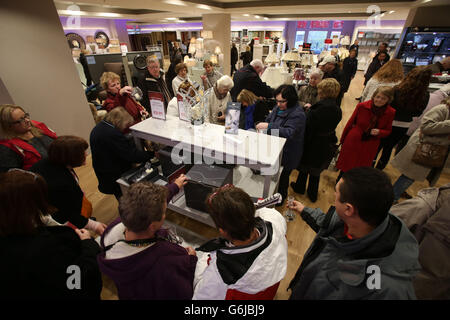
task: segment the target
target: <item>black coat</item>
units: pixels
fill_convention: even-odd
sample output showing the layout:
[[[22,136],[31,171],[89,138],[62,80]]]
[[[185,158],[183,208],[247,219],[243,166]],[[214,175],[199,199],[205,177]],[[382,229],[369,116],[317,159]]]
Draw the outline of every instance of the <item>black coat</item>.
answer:
[[[383,64],[379,61],[377,57],[374,57],[373,61],[372,61],[367,70],[364,76],[365,78],[364,85],[368,84],[367,83],[371,78],[382,66],[385,62],[383,62]]]
[[[0,266],[1,281],[0,299],[40,299],[66,300],[91,299],[99,300],[102,287],[102,279],[95,256],[100,253],[100,246],[92,239],[80,240],[77,234],[71,228],[64,226],[56,226],[52,227],[40,227],[35,234],[0,237],[0,258],[2,262]],[[72,284],[77,272],[70,270],[68,266],[78,266],[80,270],[80,289],[68,290],[67,283]]]
[[[72,174],[69,169],[63,166],[54,164],[47,159],[43,159],[32,166],[30,170],[41,175],[46,180],[48,187],[48,192],[49,202],[52,206],[56,207],[59,211],[51,216],[57,221],[62,224],[68,221],[80,229],[85,227],[89,219],[81,215],[82,202],[83,198],[83,193],[79,185]]]
[[[352,58],[348,57],[344,59],[343,64],[343,92],[347,92],[352,78],[355,76],[357,70],[358,60],[355,58]]]
[[[259,75],[252,66],[249,64],[236,71],[233,77],[234,86],[231,91],[231,96],[233,101],[236,101],[238,95],[244,88],[254,93],[258,97],[273,98],[273,89],[260,79]]]
[[[269,124],[268,134],[273,134],[274,130],[278,130],[278,136],[288,139],[287,140],[283,148],[282,163],[281,163],[285,170],[292,170],[297,167],[303,154],[304,137],[305,127],[305,114],[302,107],[296,105],[296,106],[286,109],[282,114],[278,115],[279,107],[275,107],[267,117],[266,120]]]
[[[164,97],[164,104],[166,108],[169,102],[173,97],[170,92],[164,77],[164,72],[160,71],[160,78],[157,79],[150,75],[149,70],[145,70],[139,73],[137,85],[141,90],[143,94],[142,100],[140,102],[151,115],[151,109],[148,94],[149,91],[158,92],[162,93]]]
[[[353,48],[356,52],[356,54],[355,58],[357,58],[359,51],[359,45],[352,44],[349,49],[349,51],[353,50]]]
[[[133,141],[129,139],[119,130],[111,124],[105,121],[101,121],[94,128],[90,135],[90,143],[92,155],[92,162],[94,170],[99,182],[98,188],[102,193],[113,194],[120,188],[116,181],[122,174],[131,169],[133,163],[139,163],[147,161],[153,157],[153,153],[138,150]]]
[[[301,165],[313,168],[324,169],[328,164],[332,157],[333,146],[338,142],[335,132],[336,127],[342,119],[342,113],[340,108],[336,104],[335,99],[324,99],[319,101],[310,107],[306,114],[306,126],[304,144],[304,153],[301,161]]]
[[[240,59],[243,60],[243,65],[245,66],[251,62],[252,60],[252,53],[249,51],[244,51],[246,52],[242,52],[240,56]]]
[[[236,47],[232,47],[231,50],[231,63],[232,65],[236,64],[239,58],[238,55],[238,51]]]

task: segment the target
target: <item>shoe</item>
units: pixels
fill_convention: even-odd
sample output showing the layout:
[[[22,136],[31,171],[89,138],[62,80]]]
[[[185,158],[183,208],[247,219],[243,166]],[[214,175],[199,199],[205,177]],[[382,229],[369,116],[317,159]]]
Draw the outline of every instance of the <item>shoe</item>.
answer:
[[[307,195],[308,197],[313,203],[317,201],[318,195],[318,190],[319,186],[320,176],[310,176],[309,181],[307,192]]]
[[[301,189],[296,186],[298,185],[294,182],[291,182],[290,185],[294,192],[298,193],[299,194],[304,194],[305,192],[305,187],[301,188]]]

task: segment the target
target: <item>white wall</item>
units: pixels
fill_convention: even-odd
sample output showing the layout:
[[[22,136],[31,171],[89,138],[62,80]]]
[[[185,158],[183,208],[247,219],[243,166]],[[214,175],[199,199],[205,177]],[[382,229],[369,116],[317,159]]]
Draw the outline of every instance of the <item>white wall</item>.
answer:
[[[32,119],[43,122],[56,131],[57,135],[71,134],[79,136],[89,140],[89,134],[95,123],[92,116],[65,37],[56,9],[52,0],[31,1],[21,0],[2,2],[0,10],[0,76],[6,89],[14,103],[21,106],[31,114]]]

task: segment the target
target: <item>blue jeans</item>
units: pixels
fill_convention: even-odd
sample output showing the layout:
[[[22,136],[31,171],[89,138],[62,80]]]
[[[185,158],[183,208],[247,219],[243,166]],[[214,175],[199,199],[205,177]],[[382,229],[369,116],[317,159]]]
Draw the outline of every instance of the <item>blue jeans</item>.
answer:
[[[405,192],[414,182],[414,180],[402,174],[393,185],[394,195],[394,201],[398,200],[404,191]]]

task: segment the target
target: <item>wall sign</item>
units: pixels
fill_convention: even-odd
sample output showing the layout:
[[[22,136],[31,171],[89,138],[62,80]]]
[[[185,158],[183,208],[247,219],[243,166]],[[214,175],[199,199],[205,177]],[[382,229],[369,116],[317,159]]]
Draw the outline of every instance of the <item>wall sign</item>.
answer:
[[[329,21],[311,21],[311,28],[328,28],[329,26]]]

